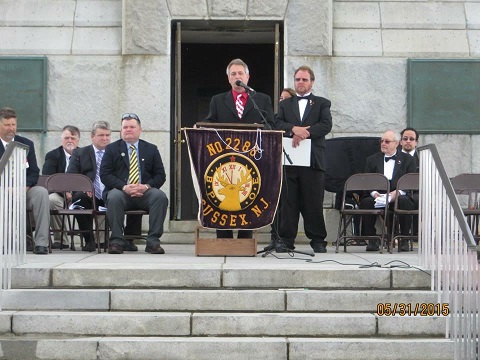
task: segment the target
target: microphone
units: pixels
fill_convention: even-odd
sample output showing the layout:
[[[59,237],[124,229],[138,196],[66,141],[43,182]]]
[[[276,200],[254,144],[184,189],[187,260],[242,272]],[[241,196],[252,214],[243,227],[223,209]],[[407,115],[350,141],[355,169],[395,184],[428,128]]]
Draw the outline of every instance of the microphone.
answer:
[[[242,82],[241,80],[236,80],[235,83],[236,86],[239,86],[250,92],[255,92],[255,90]]]

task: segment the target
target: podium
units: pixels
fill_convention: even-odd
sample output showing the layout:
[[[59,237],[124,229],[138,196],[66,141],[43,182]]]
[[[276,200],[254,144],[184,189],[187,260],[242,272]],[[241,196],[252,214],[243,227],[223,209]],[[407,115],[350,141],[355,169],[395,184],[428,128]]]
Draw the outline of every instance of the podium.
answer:
[[[258,131],[263,128],[263,124],[215,123],[197,123],[197,129],[184,129],[187,141],[195,190],[199,203],[198,219],[201,225],[195,228],[195,256],[257,256],[257,233],[253,230],[253,238],[216,238],[213,230],[247,230],[260,228],[270,224],[273,220],[278,204],[282,178],[281,156],[282,152],[282,132],[272,130]]]

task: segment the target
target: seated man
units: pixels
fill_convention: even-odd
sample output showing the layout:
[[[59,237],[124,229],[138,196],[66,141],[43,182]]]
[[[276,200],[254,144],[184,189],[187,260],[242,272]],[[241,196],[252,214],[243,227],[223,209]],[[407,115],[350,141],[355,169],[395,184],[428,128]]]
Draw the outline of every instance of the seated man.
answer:
[[[26,138],[16,135],[17,123],[17,116],[15,110],[8,108],[2,108],[0,111],[0,158],[4,154],[6,146],[12,141],[14,141],[30,146],[27,155],[26,178],[26,205],[27,209],[32,211],[33,219],[35,223],[34,253],[43,255],[48,254],[49,232],[49,215],[50,213],[48,192],[45,187],[35,186],[38,180],[40,170],[37,164],[36,156],[33,142]]]
[[[127,113],[122,116],[121,139],[107,146],[102,160],[100,174],[101,180],[105,187],[103,195],[107,208],[107,215],[111,230],[109,254],[122,254],[126,245],[124,234],[124,223],[125,211],[141,209],[149,211],[149,227],[145,251],[154,254],[165,254],[164,250],[160,245],[160,238],[163,233],[163,226],[168,205],[168,200],[164,192],[159,189],[165,182],[166,176],[162,160],[158,149],[155,145],[139,139],[142,131],[140,119],[136,114]]]
[[[381,152],[372,155],[367,158],[365,168],[365,173],[377,173],[384,174],[390,182],[390,192],[388,195],[388,200],[391,205],[395,201],[395,196],[399,196],[399,209],[412,210],[414,207],[413,200],[400,189],[396,190],[396,185],[399,180],[405,173],[415,173],[415,164],[412,156],[397,150],[399,142],[398,135],[394,132],[389,130],[385,132],[380,140]],[[375,227],[376,215],[362,215],[361,236],[376,236]],[[376,201],[380,201],[383,195],[376,191],[372,191],[364,195],[360,202],[359,207],[362,209],[373,209]],[[404,216],[400,218],[400,230],[402,234],[407,234],[411,224],[410,217]],[[378,241],[370,239],[366,249],[368,251],[379,251],[379,246]],[[400,251],[409,251],[408,242],[404,239],[400,245]]]
[[[42,175],[52,175],[58,173],[65,173],[68,167],[70,158],[73,152],[78,146],[80,138],[80,132],[78,128],[71,125],[67,125],[62,129],[61,140],[61,145],[47,153],[45,157],[45,161],[42,170]],[[55,210],[62,209],[64,206],[64,199],[62,194],[56,193],[49,193],[50,209]],[[61,231],[54,231],[54,242],[52,245],[52,249],[69,248],[67,236],[64,232],[63,239],[63,244],[61,244]],[[62,216],[53,215],[50,220],[52,229],[58,230],[62,228]],[[67,192],[67,197],[70,195]],[[66,198],[69,200],[72,198]]]
[[[75,150],[73,152],[67,172],[83,174],[91,179],[94,184],[95,190],[95,194],[79,192],[74,193],[71,201],[85,208],[92,208],[92,197],[95,196],[95,201],[97,206],[105,206],[102,196],[103,191],[105,187],[100,178],[100,166],[106,146],[110,143],[111,135],[111,131],[109,123],[105,121],[98,121],[93,124],[91,135],[92,144]],[[80,230],[90,230],[90,233],[82,233],[86,245],[82,247],[82,251],[86,251],[90,252],[95,251],[96,247],[93,235],[93,220],[91,215],[77,215],[77,219]],[[127,224],[125,230],[125,234],[137,234],[141,233],[141,215],[127,216]],[[138,251],[138,247],[130,240],[125,243],[125,251]]]

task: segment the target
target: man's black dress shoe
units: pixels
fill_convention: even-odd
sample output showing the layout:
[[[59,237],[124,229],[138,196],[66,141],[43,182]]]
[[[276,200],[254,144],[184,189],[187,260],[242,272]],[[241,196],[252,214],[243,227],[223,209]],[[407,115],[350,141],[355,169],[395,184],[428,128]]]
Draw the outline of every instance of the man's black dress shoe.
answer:
[[[62,242],[57,241],[52,244],[52,249],[65,249],[69,248],[69,245],[65,244],[66,243],[62,244],[60,243]]]
[[[123,254],[124,250],[123,247],[117,244],[111,244],[109,249],[108,252],[110,254]]]
[[[311,246],[314,251],[314,253],[325,253],[327,252],[327,248],[326,247],[327,243],[325,242],[323,243],[319,243],[311,244]]]
[[[146,245],[145,252],[153,254],[165,254],[165,250],[159,245],[156,245],[152,246],[147,246]]]
[[[96,244],[93,242],[89,242],[84,245],[81,250],[87,252],[92,252],[96,251]]]
[[[366,248],[366,251],[371,251],[371,252],[375,251],[379,251],[379,245],[377,240],[369,240],[369,242]]]
[[[48,254],[48,248],[44,246],[35,246],[35,248],[34,253],[37,254],[45,255]]]
[[[138,251],[138,247],[133,243],[133,239],[132,241],[127,240],[126,243],[125,248],[124,246],[124,251],[130,251],[134,252]]]

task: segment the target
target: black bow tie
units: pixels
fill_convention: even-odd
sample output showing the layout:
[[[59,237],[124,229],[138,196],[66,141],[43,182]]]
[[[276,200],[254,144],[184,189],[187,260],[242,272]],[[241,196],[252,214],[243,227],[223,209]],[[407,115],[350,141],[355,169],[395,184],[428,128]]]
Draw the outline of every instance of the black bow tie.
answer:
[[[309,96],[297,96],[297,100],[301,100],[306,99],[304,100],[309,100]]]
[[[388,162],[390,160],[396,160],[396,155],[392,155],[394,156],[388,157],[383,158],[385,159],[385,162]]]

